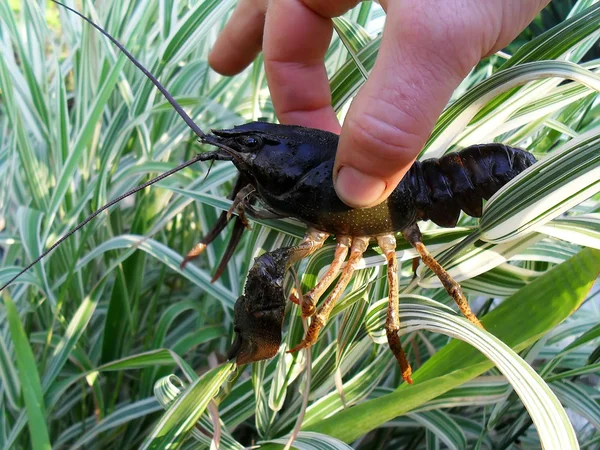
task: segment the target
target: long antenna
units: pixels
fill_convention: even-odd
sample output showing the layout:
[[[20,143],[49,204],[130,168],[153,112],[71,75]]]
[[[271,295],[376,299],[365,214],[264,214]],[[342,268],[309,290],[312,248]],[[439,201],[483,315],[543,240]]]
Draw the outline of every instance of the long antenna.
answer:
[[[24,273],[52,251],[68,238],[105,210],[129,196],[201,160],[205,160],[214,159],[214,153],[202,153],[189,160],[112,200],[94,212],[61,238],[1,287],[0,291],[3,290]],[[103,29],[88,18],[77,11],[58,1],[52,0],[55,3],[65,8],[86,21],[114,43],[146,76],[157,88],[180,116],[198,137],[203,142],[213,143],[209,138],[194,122],[162,84],[119,42]]]
[[[119,202],[125,198],[173,174],[199,161],[207,158],[207,153],[200,153],[191,159],[166,172],[131,190],[110,201],[95,211],[51,246],[37,258],[9,280],[9,281],[0,288],[0,292],[3,290],[9,285],[53,250],[73,234],[79,230],[99,214],[113,205]]]
[[[144,74],[158,89],[179,115],[199,138],[203,139],[206,135],[195,123],[187,113],[183,109],[164,86],[117,40],[113,37],[101,27],[85,16],[76,10],[56,0],[51,0],[55,3],[63,7],[72,12],[87,22],[99,31],[106,37],[112,41]]]

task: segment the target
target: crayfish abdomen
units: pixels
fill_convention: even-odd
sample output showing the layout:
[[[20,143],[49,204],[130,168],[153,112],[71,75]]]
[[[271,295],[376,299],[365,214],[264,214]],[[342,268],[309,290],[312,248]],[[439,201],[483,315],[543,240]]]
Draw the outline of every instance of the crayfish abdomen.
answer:
[[[461,210],[473,217],[482,217],[482,199],[487,200],[514,177],[536,162],[534,156],[521,149],[499,144],[471,145],[456,153],[450,153],[438,159],[430,159],[415,163],[402,181],[409,184],[412,196],[415,200],[417,215],[420,220],[431,220],[441,227],[455,227]]]

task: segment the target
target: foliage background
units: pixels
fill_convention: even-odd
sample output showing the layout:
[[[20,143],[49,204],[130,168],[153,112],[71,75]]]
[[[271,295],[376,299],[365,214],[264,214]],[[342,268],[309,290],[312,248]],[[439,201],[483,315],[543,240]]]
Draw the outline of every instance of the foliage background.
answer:
[[[291,220],[254,223],[221,280],[211,285],[210,277],[227,243],[227,234],[217,239],[197,265],[180,272],[179,260],[230,204],[225,199],[236,173],[230,165],[217,163],[210,172],[200,163],[141,193],[93,222],[19,280],[4,296],[0,314],[0,445],[4,448],[163,448],[167,442],[187,448],[204,448],[212,443],[201,431],[215,427],[203,410],[219,386],[220,448],[236,448],[287,436],[307,401],[301,444],[308,448],[345,448],[342,440],[357,448],[540,448],[539,435],[525,406],[532,398],[515,396],[516,385],[469,345],[449,340],[448,332],[470,337],[468,325],[442,306],[450,300],[424,269],[412,283],[410,248],[400,243],[402,308],[406,347],[416,371],[414,388],[404,386],[382,336],[382,301],[387,296],[384,260],[373,247],[310,357],[284,355],[231,375],[224,369],[197,378],[223,361],[232,333],[232,309],[254,255],[292,242],[303,234],[303,227]],[[464,215],[456,229],[446,231],[424,223],[426,242],[459,279],[489,331],[517,350],[540,373],[566,408],[582,448],[599,448],[600,409],[598,403],[599,316],[598,289],[587,295],[600,266],[598,252],[582,247],[600,249],[598,174],[600,149],[598,85],[600,10],[594,1],[555,1],[505,52],[483,60],[460,86],[422,155],[433,156],[477,142],[500,141],[529,149],[546,163],[524,175],[489,203],[481,223]],[[145,78],[96,31],[45,1],[0,1],[0,238],[2,263],[0,281],[5,280],[99,205],[204,149]],[[102,2],[66,3],[88,14],[126,45],[169,89],[203,129],[223,128],[263,117],[275,120],[260,59],[240,76],[225,79],[208,70],[206,54],[235,3],[230,0],[109,0]],[[367,1],[338,21],[327,59],[335,106],[341,117],[374,61],[384,17],[381,10]],[[332,259],[332,242],[297,269],[305,290]],[[297,343],[303,331],[295,307],[289,307],[285,344]],[[509,359],[509,352],[484,335],[480,342]],[[553,414],[561,407],[543,404],[537,409]],[[202,416],[195,430],[183,419]],[[178,397],[177,404],[165,416],[164,407]],[[526,386],[530,393],[540,385],[535,379]],[[312,367],[308,386],[305,365]]]

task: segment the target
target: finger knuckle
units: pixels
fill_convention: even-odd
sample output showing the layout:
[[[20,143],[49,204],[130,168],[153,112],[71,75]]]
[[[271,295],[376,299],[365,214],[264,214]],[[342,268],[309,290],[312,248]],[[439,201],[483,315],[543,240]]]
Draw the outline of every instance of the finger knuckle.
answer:
[[[378,164],[382,170],[392,166],[396,167],[409,162],[414,158],[414,154],[423,146],[424,138],[416,131],[412,131],[420,128],[416,121],[399,112],[398,113],[404,115],[403,124],[399,125],[385,116],[367,111],[357,118],[348,118],[346,127],[353,146],[362,153],[357,157],[363,156],[365,164],[370,165]]]

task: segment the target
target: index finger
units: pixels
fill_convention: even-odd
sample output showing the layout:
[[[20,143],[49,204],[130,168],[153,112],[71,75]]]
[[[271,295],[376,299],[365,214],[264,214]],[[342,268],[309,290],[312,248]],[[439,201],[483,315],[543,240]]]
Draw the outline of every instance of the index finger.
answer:
[[[341,128],[331,104],[331,93],[324,63],[325,55],[331,39],[333,26],[330,18],[319,15],[299,0],[276,0],[270,2],[267,12],[263,44],[266,75],[276,113],[282,123],[293,124],[322,129],[339,134]]]

